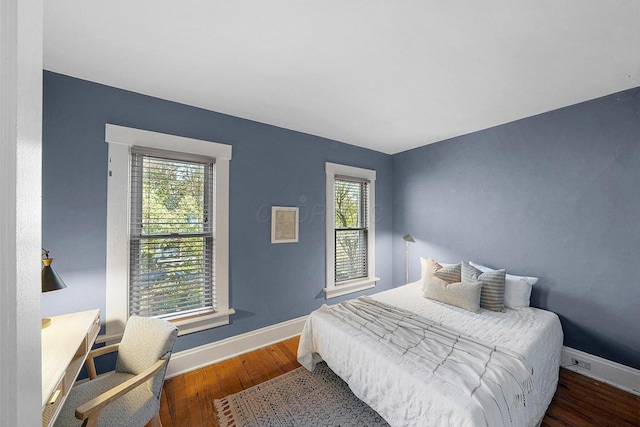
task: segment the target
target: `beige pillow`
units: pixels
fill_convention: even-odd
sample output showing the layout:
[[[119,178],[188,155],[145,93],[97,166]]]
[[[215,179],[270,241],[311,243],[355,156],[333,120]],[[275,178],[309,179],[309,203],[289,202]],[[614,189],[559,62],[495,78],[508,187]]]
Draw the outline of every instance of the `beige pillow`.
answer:
[[[480,297],[482,289],[482,282],[468,283],[461,283],[461,264],[450,264],[443,266],[432,259],[424,259],[424,265],[425,276],[423,284],[423,295],[424,297],[459,307],[472,311],[478,311],[480,307]]]
[[[482,289],[482,282],[468,282],[464,283],[460,282],[447,284],[446,282],[438,283],[434,281],[430,281],[425,287],[424,293],[424,297],[462,308],[470,311],[477,312],[480,308],[480,297]]]
[[[428,258],[420,257],[421,267],[421,279],[424,283],[424,281],[429,271],[430,271],[432,275],[437,269],[433,264],[437,264],[432,258]]]

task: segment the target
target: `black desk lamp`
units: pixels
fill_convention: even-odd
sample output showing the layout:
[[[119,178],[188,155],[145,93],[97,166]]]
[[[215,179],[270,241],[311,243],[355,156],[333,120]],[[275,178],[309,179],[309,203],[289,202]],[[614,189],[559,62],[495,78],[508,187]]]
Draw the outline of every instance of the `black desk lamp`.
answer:
[[[55,271],[51,265],[55,258],[49,258],[49,252],[43,248],[42,256],[43,256],[42,262],[44,266],[42,270],[41,279],[42,292],[48,292],[65,288],[66,285],[60,276]],[[42,328],[45,328],[51,324],[51,318],[42,318]]]

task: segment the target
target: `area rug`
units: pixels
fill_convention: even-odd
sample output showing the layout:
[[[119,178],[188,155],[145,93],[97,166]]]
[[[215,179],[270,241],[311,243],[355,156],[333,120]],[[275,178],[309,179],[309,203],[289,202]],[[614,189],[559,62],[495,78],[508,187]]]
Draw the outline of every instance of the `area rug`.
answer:
[[[336,427],[357,426],[388,426],[385,420],[353,394],[344,381],[329,369],[325,363],[319,363],[312,373],[302,367],[238,393],[213,401],[220,427],[281,427],[332,426]]]

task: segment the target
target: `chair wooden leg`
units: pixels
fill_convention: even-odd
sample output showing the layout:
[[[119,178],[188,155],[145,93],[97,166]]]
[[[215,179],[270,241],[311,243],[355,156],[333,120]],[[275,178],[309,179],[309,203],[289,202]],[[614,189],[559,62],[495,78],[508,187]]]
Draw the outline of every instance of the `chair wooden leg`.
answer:
[[[151,421],[151,427],[162,427],[161,421],[159,415],[159,413],[157,413]]]
[[[93,358],[88,358],[85,362],[87,369],[89,378],[92,380],[96,378],[97,374],[94,361]]]
[[[98,416],[92,416],[84,420],[82,427],[97,427],[98,423]]]

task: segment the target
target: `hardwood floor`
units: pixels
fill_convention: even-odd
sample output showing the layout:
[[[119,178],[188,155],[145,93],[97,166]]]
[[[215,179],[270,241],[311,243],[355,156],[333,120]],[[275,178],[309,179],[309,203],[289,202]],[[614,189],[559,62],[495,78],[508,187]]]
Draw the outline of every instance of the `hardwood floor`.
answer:
[[[560,375],[558,388],[544,418],[542,427],[569,426],[609,426],[613,427],[640,426],[640,396],[625,392],[609,385],[584,376],[565,369],[560,369]]]
[[[160,416],[163,427],[219,427],[213,409],[213,400],[237,392],[278,376],[300,366],[296,360],[298,337],[285,341],[212,365],[166,380],[161,400]],[[574,427],[603,426],[619,427],[630,426],[640,426],[640,397],[631,394],[567,370],[561,369],[558,389],[542,423],[543,427],[569,426]]]
[[[163,427],[219,427],[213,409],[213,400],[235,393],[288,372],[300,366],[296,359],[299,337],[294,338],[212,365],[172,378],[165,381],[161,402],[160,415]]]

